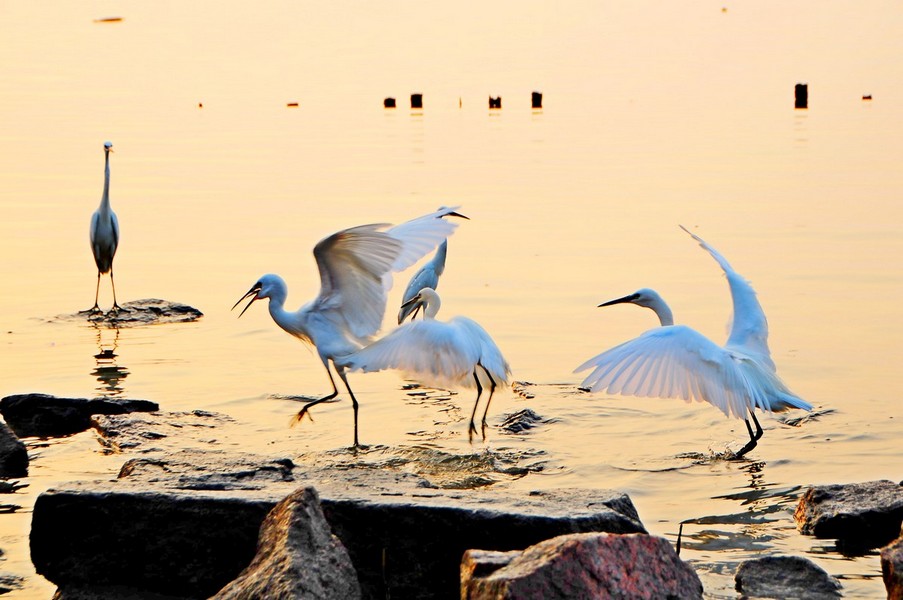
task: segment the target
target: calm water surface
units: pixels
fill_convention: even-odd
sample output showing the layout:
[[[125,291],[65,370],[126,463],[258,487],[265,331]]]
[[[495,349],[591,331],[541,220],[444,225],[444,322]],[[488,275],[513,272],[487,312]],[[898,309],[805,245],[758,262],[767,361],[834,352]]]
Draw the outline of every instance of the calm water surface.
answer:
[[[526,434],[512,435],[492,428],[485,443],[470,445],[465,437],[471,395],[411,391],[395,373],[351,377],[361,404],[362,462],[411,461],[411,469],[439,472],[458,485],[468,475],[523,489],[588,486],[629,492],[650,532],[673,539],[684,521],[684,555],[701,574],[710,597],[732,598],[735,564],[764,552],[803,554],[841,578],[849,597],[884,597],[877,555],[842,557],[832,543],[799,536],[790,516],[800,493],[809,484],[903,478],[900,455],[903,270],[903,209],[903,86],[899,64],[903,9],[898,3],[781,2],[741,3],[473,2],[413,10],[399,3],[346,7],[301,4],[85,2],[52,8],[15,0],[0,5],[0,199],[2,353],[2,392],[148,398],[167,410],[208,409],[227,413],[247,423],[245,439],[232,441],[248,450],[305,459],[339,451],[351,442],[351,409],[346,401],[317,408],[317,422],[287,428],[298,405],[286,396],[323,394],[329,384],[314,354],[274,326],[262,305],[237,320],[229,308],[263,272],[279,272],[289,283],[289,305],[299,306],[317,293],[318,279],[311,251],[315,241],[341,228],[369,222],[398,222],[453,203],[471,217],[451,239],[440,317],[466,313],[493,334],[523,385],[495,396],[490,423],[529,407],[546,421]],[[754,284],[770,321],[772,354],[786,383],[820,412],[798,427],[764,416],[765,437],[745,461],[727,462],[714,457],[744,442],[745,428],[709,406],[669,400],[592,396],[578,391],[573,368],[596,353],[656,325],[654,314],[628,305],[599,310],[596,304],[648,285],[668,299],[678,319],[723,342],[731,310],[728,289],[717,265],[677,227],[693,227]],[[198,323],[112,330],[64,317],[92,305],[96,273],[87,243],[88,221],[102,190],[103,140],[113,140],[111,197],[123,231],[115,269],[120,302],[155,297],[192,304],[206,313]],[[0,515],[1,571],[29,577],[23,598],[48,598],[54,587],[34,575],[26,549],[31,506],[38,493],[59,481],[108,477],[123,459],[103,455],[91,432],[58,441],[28,440],[32,461],[28,487],[1,499],[10,512]],[[810,110],[793,111],[793,85],[809,82]],[[395,279],[386,331],[409,273]],[[424,111],[408,110],[411,92],[424,93]],[[542,111],[529,108],[533,89],[545,93]],[[487,96],[502,95],[503,110],[489,112]],[[398,97],[399,109],[383,110],[385,96]],[[105,279],[100,304],[112,303]]]

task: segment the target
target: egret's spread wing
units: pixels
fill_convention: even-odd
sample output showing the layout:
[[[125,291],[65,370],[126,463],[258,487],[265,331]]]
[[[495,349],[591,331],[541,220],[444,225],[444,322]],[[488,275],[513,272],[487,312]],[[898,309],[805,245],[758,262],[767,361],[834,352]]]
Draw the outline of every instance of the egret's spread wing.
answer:
[[[510,367],[495,342],[482,326],[467,317],[459,316],[451,319],[449,323],[464,330],[470,339],[478,339],[480,346],[480,365],[490,373],[497,384],[507,384],[511,372]]]
[[[646,397],[680,398],[686,401],[692,400],[709,402],[729,416],[745,418],[747,406],[758,406],[768,409],[767,393],[753,385],[749,378],[738,365],[741,358],[714,343],[693,329],[679,325],[656,328],[591,358],[574,371],[578,372],[594,368],[581,384],[592,391]]]
[[[723,270],[729,283],[733,304],[733,315],[731,328],[726,347],[739,349],[746,353],[754,355],[774,372],[775,366],[771,359],[767,341],[768,335],[767,319],[752,287],[748,281],[735,271],[723,256],[698,236],[681,226],[704,249],[709,252]]]
[[[343,363],[352,370],[372,372],[388,369],[397,369],[426,384],[441,387],[473,386],[473,370],[479,359],[480,351],[479,341],[467,335],[466,331],[452,323],[427,319],[404,324],[382,338],[343,359]]]
[[[370,337],[379,329],[386,308],[387,296],[383,280],[403,249],[403,243],[381,231],[386,225],[373,224],[346,229],[321,240],[314,248],[314,255],[320,272],[321,286],[315,305],[355,337],[362,340]]]
[[[393,265],[392,271],[400,271],[408,268],[438,245],[456,230],[457,224],[448,219],[443,217],[452,215],[458,207],[441,208],[434,212],[411,220],[386,230],[387,234],[403,243],[403,249]]]

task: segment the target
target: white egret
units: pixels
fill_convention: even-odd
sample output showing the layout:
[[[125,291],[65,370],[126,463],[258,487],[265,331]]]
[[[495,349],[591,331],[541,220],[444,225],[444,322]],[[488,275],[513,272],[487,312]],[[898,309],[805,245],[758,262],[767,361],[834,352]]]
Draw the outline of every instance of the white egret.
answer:
[[[388,291],[391,287],[391,273],[409,267],[451,234],[457,226],[442,217],[459,216],[453,208],[445,208],[393,227],[386,224],[372,224],[350,228],[328,236],[316,244],[313,252],[320,274],[321,288],[317,297],[294,312],[284,309],[288,288],[282,278],[274,274],[263,275],[233,307],[251,297],[239,317],[257,300],[269,298],[269,313],[279,327],[299,339],[313,345],[328,374],[333,391],[328,395],[304,405],[295,418],[299,422],[312,406],[336,398],[338,390],[329,367],[329,360],[350,394],[354,413],[354,445],[358,446],[358,403],[348,383],[343,366],[336,360],[367,344],[380,327],[386,308]]]
[[[343,365],[352,371],[376,372],[386,369],[397,369],[426,384],[441,387],[476,387],[477,393],[469,425],[469,438],[477,431],[474,421],[482,390],[488,385],[489,391],[482,419],[482,432],[485,440],[486,417],[492,397],[497,387],[508,383],[510,368],[498,347],[486,331],[476,322],[466,317],[456,316],[446,322],[434,320],[442,301],[432,288],[423,288],[407,304],[423,305],[424,319],[406,323],[375,342],[341,359]]]
[[[112,310],[121,310],[116,300],[115,286],[113,278],[113,260],[119,243],[119,226],[117,217],[111,208],[109,195],[110,175],[109,155],[112,151],[112,143],[108,141],[104,143],[105,163],[103,195],[99,206],[92,216],[90,226],[90,242],[95,262],[98,270],[95,303],[90,312],[100,312],[98,301],[101,275],[109,272],[113,294],[113,305]]]
[[[412,320],[416,317],[423,304],[411,301],[421,289],[428,288],[436,289],[439,278],[444,271],[447,254],[448,243],[446,239],[438,248],[433,258],[417,271],[410,281],[404,292],[400,309],[398,315],[398,322],[399,326],[410,314]]]
[[[625,302],[652,309],[659,318],[661,326],[595,356],[577,368],[575,372],[593,369],[581,385],[591,391],[646,397],[681,398],[686,401],[705,401],[720,409],[726,416],[744,419],[751,440],[735,455],[739,458],[755,447],[763,432],[754,412],[756,408],[770,413],[795,408],[811,410],[812,406],[791,392],[779,378],[767,344],[768,328],[765,315],[750,284],[710,245],[681,226],[690,235],[718,262],[727,277],[733,301],[733,319],[727,343],[721,347],[691,328],[674,324],[671,310],[658,293],[646,287],[630,295],[603,303],[601,307]],[[755,434],[746,415],[752,418],[756,428]]]

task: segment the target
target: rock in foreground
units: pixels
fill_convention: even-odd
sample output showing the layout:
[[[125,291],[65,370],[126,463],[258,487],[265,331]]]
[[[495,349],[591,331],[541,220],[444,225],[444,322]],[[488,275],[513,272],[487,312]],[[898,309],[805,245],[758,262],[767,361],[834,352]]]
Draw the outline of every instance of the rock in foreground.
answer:
[[[887,480],[871,482],[817,486],[808,489],[800,500],[794,515],[799,529],[802,533],[820,538],[837,539],[842,546],[854,552],[880,547],[895,539],[899,533],[903,522],[903,486]]]
[[[28,473],[28,455],[24,444],[19,440],[11,429],[4,423],[0,421],[0,477],[7,478],[25,477]]]
[[[11,429],[20,437],[56,437],[74,434],[89,429],[92,415],[107,415],[122,414],[141,411],[146,412],[159,410],[158,404],[147,400],[100,398],[96,399],[59,397],[38,393],[10,395],[0,399],[0,412]]]
[[[460,490],[434,489],[422,477],[350,464],[340,471],[299,467],[284,459],[276,460],[221,453],[183,452],[171,457],[151,456],[130,462],[125,478],[113,482],[75,483],[47,491],[37,499],[32,520],[31,549],[35,570],[63,589],[88,585],[129,585],[162,594],[191,598],[207,598],[238,576],[256,554],[259,528],[266,515],[278,502],[302,485],[316,485],[329,526],[348,551],[359,577],[363,598],[458,598],[461,555],[469,548],[500,550],[522,549],[548,538],[568,533],[594,531],[622,533],[645,532],[630,499],[622,493],[601,490],[561,490],[529,493],[490,489]]]
[[[204,315],[200,310],[181,303],[157,299],[142,299],[124,303],[119,311],[92,313],[86,311],[78,314],[83,318],[87,315],[87,319],[92,323],[106,325],[112,327],[127,327],[141,325],[190,322],[195,321]]]
[[[362,596],[356,573],[347,552],[342,544],[331,532],[322,512],[316,491],[309,486],[298,490],[280,502],[267,516],[261,528],[258,550],[251,564],[231,583],[214,596],[212,600],[238,600],[256,598],[357,600]]]
[[[881,566],[883,579],[887,592],[887,596],[888,600],[903,600],[903,532],[901,532],[901,537],[891,544],[881,550]]]
[[[778,599],[789,598],[797,598],[801,600],[817,600],[841,597],[841,587],[840,583],[812,561],[803,557],[791,556],[777,556],[745,561],[739,567],[735,577],[737,591],[749,596]]]
[[[478,572],[488,570],[487,563],[502,563],[512,556],[469,551],[462,562],[461,598],[468,600],[568,600],[576,598],[624,598],[641,599],[678,598],[685,599],[702,598],[703,587],[695,571],[680,559],[666,539],[647,535],[617,535],[582,533],[561,536],[541,542],[516,555],[505,565],[490,574],[481,576]]]

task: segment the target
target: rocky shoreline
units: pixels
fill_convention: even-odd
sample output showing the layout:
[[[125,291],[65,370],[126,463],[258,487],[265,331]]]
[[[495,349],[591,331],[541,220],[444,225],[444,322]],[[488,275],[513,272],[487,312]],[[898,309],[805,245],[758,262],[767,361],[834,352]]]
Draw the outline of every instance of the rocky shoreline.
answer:
[[[32,561],[37,571],[59,588],[58,598],[242,598],[259,597],[310,598],[506,598],[595,596],[618,593],[628,597],[702,597],[702,585],[691,566],[680,559],[672,541],[648,535],[628,495],[615,491],[574,489],[525,493],[490,485],[475,489],[455,489],[424,475],[337,459],[331,464],[298,465],[288,458],[241,453],[217,443],[235,424],[228,416],[204,411],[165,413],[142,401],[98,402],[34,394],[0,399],[0,410],[11,427],[0,430],[0,465],[21,463],[14,423],[28,422],[29,435],[54,435],[35,431],[35,424],[56,422],[48,414],[99,410],[87,419],[106,451],[122,455],[124,465],[115,480],[61,484],[41,494],[35,503],[30,539]],[[882,547],[882,570],[889,598],[903,598],[903,538],[899,539],[903,517],[903,486],[892,481],[811,487],[801,497],[795,516],[801,534],[837,539],[839,550],[858,551]],[[736,573],[737,590],[758,597],[840,597],[841,585],[807,558],[768,557],[742,563]],[[23,477],[20,465],[2,473],[6,478]],[[42,418],[25,419],[29,412]]]

